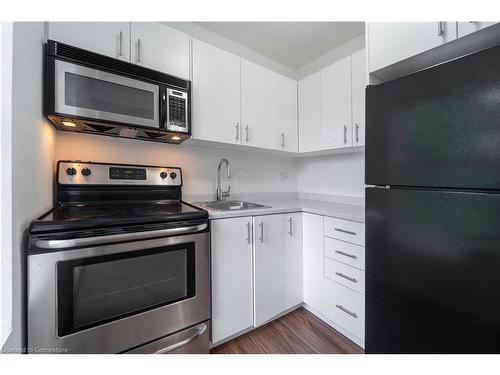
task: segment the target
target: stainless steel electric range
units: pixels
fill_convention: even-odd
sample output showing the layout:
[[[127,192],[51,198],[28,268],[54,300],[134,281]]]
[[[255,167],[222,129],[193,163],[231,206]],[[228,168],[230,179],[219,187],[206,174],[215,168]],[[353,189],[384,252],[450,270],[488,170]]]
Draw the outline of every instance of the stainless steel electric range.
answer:
[[[209,225],[207,212],[182,201],[182,173],[180,168],[109,164],[74,161],[58,161],[55,188],[55,207],[48,213],[31,223],[27,240],[27,352],[110,353],[209,353],[208,323],[210,312]]]

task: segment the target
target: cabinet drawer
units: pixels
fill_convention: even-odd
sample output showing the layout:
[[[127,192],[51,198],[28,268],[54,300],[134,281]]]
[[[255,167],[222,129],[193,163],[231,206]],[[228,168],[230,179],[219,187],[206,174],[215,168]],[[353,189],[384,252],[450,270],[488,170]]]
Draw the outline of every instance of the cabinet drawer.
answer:
[[[365,300],[364,296],[357,293],[336,283],[326,279],[328,294],[328,300],[327,311],[324,312],[327,317],[346,330],[364,341],[365,304]]]
[[[336,261],[328,258],[324,258],[324,271],[325,277],[329,279],[347,287],[359,293],[364,294],[365,292],[365,275],[364,271],[358,269]]]
[[[356,245],[342,241],[327,237],[324,237],[324,256],[331,259],[344,263],[362,270],[366,269],[365,268],[365,248],[362,246]]]
[[[361,223],[350,221],[329,217],[324,217],[324,235],[329,237],[338,239],[359,245],[364,246],[365,244],[365,225]]]

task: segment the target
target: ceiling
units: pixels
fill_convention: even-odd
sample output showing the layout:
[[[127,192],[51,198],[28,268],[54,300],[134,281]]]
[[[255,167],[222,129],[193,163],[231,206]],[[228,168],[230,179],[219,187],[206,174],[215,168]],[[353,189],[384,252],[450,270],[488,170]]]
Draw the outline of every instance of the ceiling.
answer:
[[[359,22],[197,22],[198,25],[203,27],[280,63],[293,69],[297,69],[315,60],[329,51],[364,33],[364,22]]]

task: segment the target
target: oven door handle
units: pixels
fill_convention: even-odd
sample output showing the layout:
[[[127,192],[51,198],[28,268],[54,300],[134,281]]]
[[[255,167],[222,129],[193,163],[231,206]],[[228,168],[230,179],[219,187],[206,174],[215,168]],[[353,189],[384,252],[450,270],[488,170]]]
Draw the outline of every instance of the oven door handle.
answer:
[[[154,238],[170,236],[176,235],[175,236],[194,233],[202,231],[208,227],[207,222],[199,225],[148,231],[100,236],[83,238],[79,238],[59,240],[39,240],[35,243],[38,248],[43,249],[61,249],[79,247],[85,247],[117,242],[145,240]]]

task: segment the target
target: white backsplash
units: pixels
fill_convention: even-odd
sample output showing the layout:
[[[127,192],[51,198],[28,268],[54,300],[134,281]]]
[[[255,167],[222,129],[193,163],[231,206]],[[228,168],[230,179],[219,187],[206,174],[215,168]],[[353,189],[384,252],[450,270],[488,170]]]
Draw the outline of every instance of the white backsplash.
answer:
[[[124,163],[181,167],[183,175],[183,193],[185,197],[196,195],[207,195],[215,198],[217,166],[221,158],[226,158],[230,161],[232,177],[229,181],[232,195],[244,193],[270,193],[297,192],[297,170],[296,159],[291,157],[253,151],[242,151],[218,149],[212,146],[207,147],[183,144],[179,145],[174,145],[136,140],[73,133],[60,131],[57,135],[56,160],[79,160],[114,163]],[[223,189],[226,189],[226,181],[223,177]],[[222,176],[225,176],[225,166],[223,166]]]

